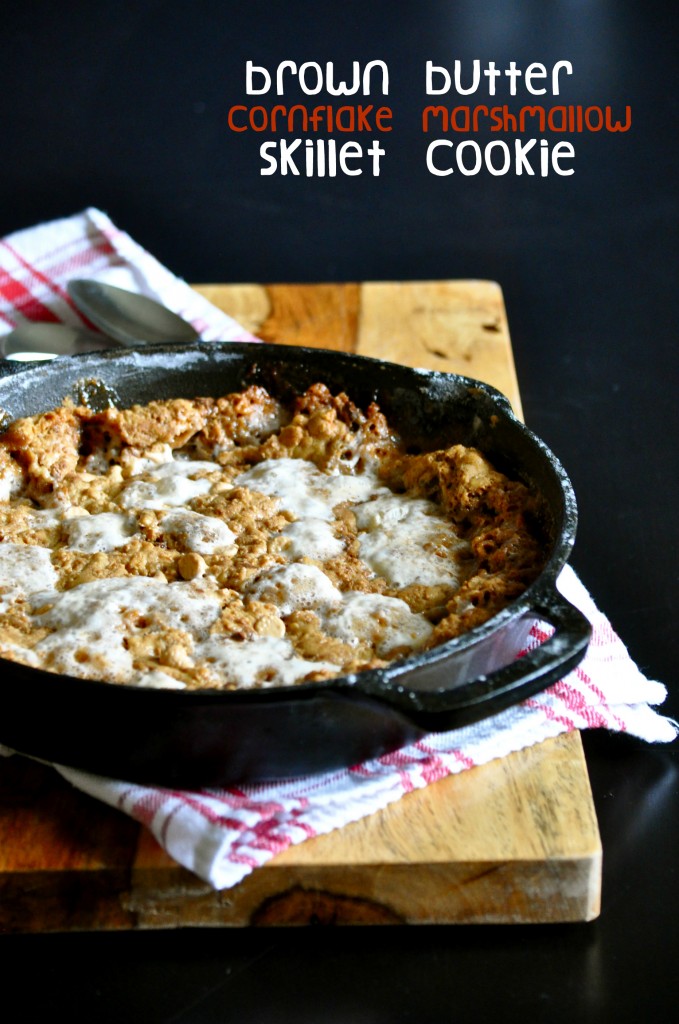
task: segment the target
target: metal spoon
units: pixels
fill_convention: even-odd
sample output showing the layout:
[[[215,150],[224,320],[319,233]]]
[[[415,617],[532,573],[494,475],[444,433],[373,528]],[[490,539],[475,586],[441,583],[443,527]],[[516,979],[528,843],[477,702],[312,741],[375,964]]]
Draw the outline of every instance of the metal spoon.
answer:
[[[52,322],[36,322],[26,321],[8,334],[0,337],[0,357],[19,362],[47,360],[63,355],[96,351],[117,346],[113,340],[85,328],[70,326]]]
[[[68,293],[78,309],[86,315],[90,321],[111,337],[127,347],[142,343],[187,343],[199,340],[199,335],[191,325],[159,303],[149,297],[131,292],[105,283],[84,279],[77,279],[68,282]]]

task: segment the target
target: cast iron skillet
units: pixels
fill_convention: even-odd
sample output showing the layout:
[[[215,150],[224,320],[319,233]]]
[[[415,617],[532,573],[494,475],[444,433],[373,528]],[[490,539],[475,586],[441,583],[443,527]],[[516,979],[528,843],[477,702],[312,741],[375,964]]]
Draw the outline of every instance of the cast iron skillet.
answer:
[[[577,514],[572,488],[556,457],[513,416],[508,401],[490,386],[459,376],[411,369],[373,359],[319,350],[266,345],[212,343],[96,353],[32,365],[5,363],[1,366],[0,405],[10,419],[51,409],[69,395],[93,405],[111,400],[124,406],[160,398],[218,396],[259,382],[282,399],[321,379],[334,391],[345,390],[362,408],[374,399],[413,449],[471,443],[486,452],[497,468],[538,488],[546,501],[551,552],[543,572],[520,598],[484,625],[435,649],[391,665],[326,682],[243,692],[153,690],[59,676],[4,660],[0,708],[0,743],[37,757],[121,779],[187,787],[215,785],[289,777],[347,766],[387,753],[428,733],[465,726],[539,692],[576,666],[584,654],[590,634],[589,622],[556,591],[555,580],[573,545]],[[555,636],[526,656],[514,659],[536,615],[554,624]]]

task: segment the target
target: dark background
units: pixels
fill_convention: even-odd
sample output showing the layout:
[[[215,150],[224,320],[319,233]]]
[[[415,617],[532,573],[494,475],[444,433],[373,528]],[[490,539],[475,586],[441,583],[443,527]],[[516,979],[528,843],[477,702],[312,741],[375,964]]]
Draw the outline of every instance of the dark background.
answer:
[[[121,1],[114,3],[3,3],[0,39],[0,235],[95,204],[175,272],[194,282],[462,278],[495,278],[504,288],[526,421],[559,454],[573,481],[580,505],[580,527],[573,563],[646,674],[669,685],[666,713],[678,718],[677,662],[679,458],[677,319],[677,5],[626,0],[298,4]],[[79,1019],[196,1021],[237,1020],[411,1021],[558,1019],[637,1021],[676,1008],[677,854],[679,850],[677,746],[652,748],[625,737],[591,734],[585,743],[604,846],[603,914],[595,924],[573,926],[301,932],[227,932],[1,938],[5,975],[23,987],[26,969],[42,980],[24,995],[38,1010],[61,1004]],[[434,177],[426,171],[420,112],[425,104],[424,61],[451,67],[455,59],[509,63],[572,61],[559,98],[518,96],[516,102],[610,104],[619,117],[632,105],[631,132],[574,135],[574,176]],[[395,129],[383,138],[382,175],[326,179],[260,175],[259,145],[269,136],[229,132],[226,112],[234,104],[271,101],[245,95],[245,60],[274,69],[281,60],[333,62],[341,75],[354,59],[387,61]],[[291,89],[276,102],[316,101]],[[484,87],[463,103],[486,100]]]

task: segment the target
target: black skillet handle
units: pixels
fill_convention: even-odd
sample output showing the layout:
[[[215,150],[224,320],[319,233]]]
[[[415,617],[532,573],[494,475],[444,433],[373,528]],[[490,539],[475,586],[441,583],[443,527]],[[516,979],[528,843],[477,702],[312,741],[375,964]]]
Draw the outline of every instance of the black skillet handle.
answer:
[[[583,658],[591,635],[591,626],[586,617],[557,591],[553,590],[535,600],[531,608],[536,618],[544,619],[554,627],[554,634],[540,645],[509,664],[486,675],[480,676],[461,686],[433,691],[402,690],[394,702],[407,712],[409,717],[429,731],[445,731],[467,725],[512,706],[543,690],[572,671]]]

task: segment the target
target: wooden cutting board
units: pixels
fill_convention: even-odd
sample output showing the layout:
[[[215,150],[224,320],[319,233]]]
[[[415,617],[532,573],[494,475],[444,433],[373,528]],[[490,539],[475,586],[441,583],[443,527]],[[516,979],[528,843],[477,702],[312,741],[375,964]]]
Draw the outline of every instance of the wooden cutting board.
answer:
[[[51,768],[16,757],[0,761],[0,931],[29,932],[64,930],[335,923],[470,923],[584,921],[598,916],[600,899],[601,847],[580,736],[573,732],[492,763],[440,781],[355,824],[287,850],[232,889],[218,894],[167,857],[147,831],[117,812],[72,789]],[[490,382],[506,394],[519,414],[520,402],[501,289],[485,280],[327,285],[211,285],[197,289],[266,341],[354,351],[416,366],[461,373]]]

